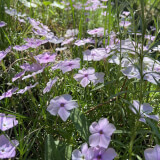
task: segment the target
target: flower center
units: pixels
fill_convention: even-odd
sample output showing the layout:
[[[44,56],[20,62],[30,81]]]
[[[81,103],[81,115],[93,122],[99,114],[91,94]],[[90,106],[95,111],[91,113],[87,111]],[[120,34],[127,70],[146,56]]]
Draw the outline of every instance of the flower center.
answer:
[[[61,102],[60,107],[64,107],[65,105],[66,104],[62,103]]]
[[[101,158],[101,155],[98,155],[97,158],[97,160],[101,160],[102,156]]]
[[[88,74],[85,74],[84,77],[88,77]]]
[[[98,132],[101,134],[103,134],[103,131],[101,130]]]
[[[71,67],[73,64],[69,63],[71,64],[67,65]]]
[[[3,150],[2,148],[1,152],[5,152],[4,148]]]

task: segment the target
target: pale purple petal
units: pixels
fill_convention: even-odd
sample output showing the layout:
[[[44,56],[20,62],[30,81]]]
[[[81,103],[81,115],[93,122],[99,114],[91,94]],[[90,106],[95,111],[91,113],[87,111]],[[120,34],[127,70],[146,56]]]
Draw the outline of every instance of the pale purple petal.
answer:
[[[89,138],[89,142],[90,146],[95,147],[99,145],[100,139],[100,134],[98,133],[94,133],[96,134],[92,134]]]
[[[58,111],[58,113],[62,120],[65,121],[67,120],[70,114],[70,112],[69,112],[64,108],[61,107]]]

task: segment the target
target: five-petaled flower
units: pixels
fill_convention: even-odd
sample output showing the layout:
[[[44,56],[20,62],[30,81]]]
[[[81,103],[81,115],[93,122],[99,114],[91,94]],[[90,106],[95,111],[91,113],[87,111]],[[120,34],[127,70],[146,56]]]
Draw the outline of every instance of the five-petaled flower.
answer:
[[[114,125],[108,122],[107,118],[101,118],[98,122],[97,124],[97,122],[93,122],[89,128],[90,131],[92,135],[89,138],[89,142],[90,146],[95,147],[100,147],[107,148],[110,142],[111,138],[111,136],[116,129]]]
[[[91,67],[87,68],[89,69],[82,68],[84,69],[78,71],[78,72],[79,73],[74,75],[74,79],[77,81],[80,81],[80,84],[83,86],[81,87],[86,87],[90,82],[98,78],[96,77],[95,73],[95,69]]]
[[[55,115],[59,115],[63,121],[66,121],[68,118],[70,114],[69,110],[71,110],[78,107],[78,103],[72,100],[72,96],[67,94],[66,94],[56,97],[50,101],[50,103],[47,109],[48,112],[49,110],[50,114]]]

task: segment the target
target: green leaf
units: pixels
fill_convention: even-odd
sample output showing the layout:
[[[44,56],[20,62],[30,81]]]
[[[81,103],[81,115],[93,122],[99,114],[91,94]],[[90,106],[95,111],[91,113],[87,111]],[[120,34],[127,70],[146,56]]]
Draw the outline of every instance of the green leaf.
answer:
[[[158,127],[148,118],[145,118],[147,122],[152,129],[152,130],[159,140],[160,140],[160,131]]]
[[[42,3],[46,6],[50,5],[52,3],[49,1],[45,1]]]
[[[86,141],[88,141],[89,133],[89,126],[88,121],[84,114],[81,112],[80,111],[77,107],[76,109],[72,111],[71,115],[71,119],[75,126],[75,127],[82,138]]]
[[[70,160],[71,159],[72,151],[72,146],[70,145],[68,146],[66,146],[65,151],[65,156],[66,160]]]
[[[52,136],[48,134],[45,141],[45,158],[43,159],[48,160],[56,160],[61,158],[60,155],[59,150],[57,150],[57,147],[59,143],[59,141],[54,141],[53,137]]]

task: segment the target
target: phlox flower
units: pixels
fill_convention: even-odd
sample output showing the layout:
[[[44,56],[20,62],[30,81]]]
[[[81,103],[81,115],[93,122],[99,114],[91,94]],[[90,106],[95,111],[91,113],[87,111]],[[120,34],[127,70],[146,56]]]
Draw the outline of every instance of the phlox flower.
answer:
[[[89,128],[91,134],[92,134],[89,138],[89,142],[90,146],[95,147],[99,147],[108,148],[109,142],[110,144],[111,136],[116,129],[114,125],[108,122],[107,118],[101,118],[98,122],[97,124],[97,122],[93,122]]]
[[[42,66],[38,63],[28,64],[30,63],[25,63],[21,65],[20,68],[26,71],[32,72],[36,72],[42,69],[43,69],[44,66]]]
[[[48,41],[47,40],[43,40],[30,38],[25,38],[27,39],[23,39],[28,43],[24,44],[28,46],[31,48],[36,48],[43,44],[47,43]]]
[[[149,148],[144,151],[145,160],[160,160],[160,145],[157,144],[154,148]]]
[[[7,54],[11,51],[11,47],[9,47],[4,51],[0,51],[0,61],[4,58],[5,58]]]
[[[15,157],[16,153],[15,148],[16,150],[16,148],[19,144],[20,143],[16,140],[10,140],[7,138],[5,137],[7,136],[1,135],[0,138],[0,159],[11,158]]]
[[[69,111],[73,109],[78,107],[78,106],[77,102],[76,102],[72,100],[72,96],[67,94],[66,94],[56,97],[50,101],[50,103],[48,107],[47,106],[47,111],[51,113],[49,114],[55,115],[59,115],[63,121],[66,121],[68,118],[70,114],[70,112]]]
[[[96,71],[95,76],[98,78],[92,81],[94,85],[98,84],[99,83],[104,83],[104,75],[106,75],[102,72],[97,72]]]
[[[31,89],[32,88],[34,88],[38,83],[38,82],[33,85],[27,86],[23,89],[21,89],[16,93],[18,94],[22,94]]]
[[[72,153],[72,160],[91,160],[93,158],[94,154],[94,153],[93,149],[89,148],[88,149],[88,144],[87,143],[83,143],[81,147],[81,151],[77,149],[75,149]]]
[[[79,58],[75,58],[77,59],[63,61],[61,64],[60,69],[61,69],[63,73],[65,73],[74,69],[76,69],[80,68],[80,59]]]
[[[74,79],[77,81],[80,81],[80,84],[83,86],[81,87],[86,87],[90,82],[98,78],[96,77],[95,73],[95,69],[91,67],[87,68],[89,69],[82,68],[84,69],[78,71],[78,72],[79,73],[74,75]]]
[[[0,100],[5,99],[3,98],[11,97],[16,90],[18,90],[18,87],[16,87],[11,89],[10,89],[6,92],[1,95],[3,96],[0,96]]]
[[[97,148],[93,148],[94,152],[94,156],[92,160],[113,160],[117,155],[117,154],[113,148],[109,148],[107,149],[100,147],[95,147]]]
[[[135,100],[133,100],[133,106],[130,105],[129,107],[132,111],[134,114],[138,114],[139,113],[141,117],[139,120],[140,121],[146,123],[145,117],[158,121],[159,120],[159,116],[157,115],[149,115],[153,110],[153,108],[149,105],[151,104],[145,103],[140,105],[139,101]]]
[[[54,62],[57,55],[58,54],[52,54],[51,56],[50,52],[46,52],[44,53],[33,57],[41,64],[45,63],[44,64],[46,63],[53,62]]]
[[[65,37],[72,37],[76,36],[79,32],[78,29],[68,29],[66,32]]]
[[[4,115],[6,114],[0,113],[0,130],[5,131],[11,128],[12,128],[18,124],[18,120],[15,119],[17,118],[13,115],[6,115],[8,116]]]
[[[68,44],[69,44],[76,38],[70,37],[72,38],[67,39],[62,42],[61,46]]]
[[[18,51],[23,51],[28,49],[30,47],[26,45],[19,46],[21,45],[17,45],[12,48]]]
[[[100,27],[101,28],[96,28],[92,30],[88,30],[87,33],[90,35],[94,36],[97,35],[95,36],[100,37],[104,36],[104,28]],[[107,31],[106,30],[106,32],[107,32]]]
[[[93,43],[94,45],[95,41],[89,38],[86,39],[80,40],[76,40],[74,44],[77,46],[82,46],[86,44],[87,43]]]
[[[43,94],[47,93],[45,92],[50,92],[51,89],[54,83],[56,83],[58,79],[58,77],[56,77],[52,80],[51,78],[49,81],[43,91]]]
[[[131,22],[127,21],[121,21],[119,24],[120,26],[126,28],[131,25]]]
[[[0,21],[0,28],[6,26],[8,24],[4,22],[5,21]]]
[[[13,82],[20,78],[24,75],[26,71],[24,70],[21,72],[20,72],[17,74],[12,78],[12,82]]]
[[[95,61],[99,61],[109,56],[109,54],[107,54],[107,50],[104,48],[95,48],[97,49],[88,50],[84,51],[83,54],[83,60],[86,61],[93,61],[91,60]]]

